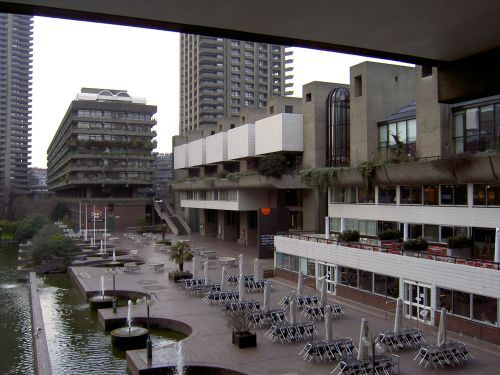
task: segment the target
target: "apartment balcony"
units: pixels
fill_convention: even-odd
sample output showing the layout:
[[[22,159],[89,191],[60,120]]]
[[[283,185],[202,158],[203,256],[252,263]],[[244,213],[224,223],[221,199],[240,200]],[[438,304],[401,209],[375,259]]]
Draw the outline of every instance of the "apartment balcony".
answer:
[[[206,163],[210,164],[211,163],[223,162],[228,160],[228,132],[221,132],[214,135],[210,136],[206,138]]]
[[[281,113],[255,122],[255,154],[260,155],[277,152],[286,151],[303,152],[303,114],[298,114]]]
[[[206,164],[206,152],[205,148],[206,146],[206,142],[205,138],[204,138],[188,143],[188,167],[199,166]]]
[[[186,199],[181,199],[181,207],[190,208],[210,209],[219,210],[240,211],[257,210],[268,205],[268,196],[266,190],[252,191],[238,190],[234,195],[232,200],[220,200],[206,199],[202,200]]]
[[[274,237],[274,243],[277,252],[313,259],[319,261],[363,270],[379,274],[410,280],[415,280],[426,284],[483,295],[495,298],[500,298],[500,263],[485,261],[468,260],[463,258],[434,255],[423,252],[406,251],[359,243],[346,243],[333,240],[327,240],[323,235],[281,234]]]
[[[227,155],[228,160],[232,160],[237,159],[248,157],[255,156],[255,124],[247,124],[228,130],[227,135],[227,140],[228,144]]]
[[[194,180],[183,182],[174,182],[173,189],[177,191],[203,191],[216,189],[227,190],[236,189],[241,190],[250,189],[254,191],[258,191],[264,189],[308,189],[300,180],[299,176],[294,174],[285,174],[281,176],[281,178],[268,177],[256,174],[252,174],[250,175],[244,175],[236,179],[215,179],[211,177],[201,178]]]
[[[174,152],[174,169],[178,169],[187,168],[188,166],[188,144],[183,144],[178,146],[174,147],[173,154]]]
[[[47,181],[49,186],[50,190],[56,190],[65,189],[74,186],[102,185],[127,186],[145,186],[152,185],[154,179],[150,178],[126,178],[122,179],[118,178],[110,178],[88,177],[77,178],[77,177],[63,179],[65,180],[60,179],[56,181]]]

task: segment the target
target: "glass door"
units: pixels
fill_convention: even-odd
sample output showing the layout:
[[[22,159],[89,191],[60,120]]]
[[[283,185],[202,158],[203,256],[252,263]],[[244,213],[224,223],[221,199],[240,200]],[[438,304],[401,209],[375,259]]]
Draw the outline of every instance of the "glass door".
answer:
[[[325,276],[325,278],[327,282],[327,292],[333,294],[335,293],[335,266],[330,264],[318,262],[318,279],[321,277]]]
[[[403,295],[404,305],[404,314],[407,318],[419,321],[426,324],[431,324],[431,320],[432,316],[431,311],[431,290],[430,286],[411,281],[404,281]]]

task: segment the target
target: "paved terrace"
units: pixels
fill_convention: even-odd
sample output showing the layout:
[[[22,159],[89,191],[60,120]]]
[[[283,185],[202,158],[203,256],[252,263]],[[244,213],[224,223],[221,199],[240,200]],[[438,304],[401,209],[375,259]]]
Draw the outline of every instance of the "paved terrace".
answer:
[[[211,366],[231,368],[250,374],[329,374],[336,366],[337,362],[325,363],[305,362],[298,354],[304,346],[304,342],[284,344],[270,342],[264,335],[267,329],[257,329],[257,348],[239,349],[231,343],[231,331],[225,324],[224,314],[219,305],[209,305],[202,302],[200,297],[189,296],[168,279],[168,270],[176,270],[176,265],[168,260],[168,255],[154,251],[153,241],[139,250],[138,260],[143,259],[145,263],[137,273],[122,273],[117,275],[117,290],[139,292],[155,292],[160,299],[151,309],[151,317],[177,320],[185,323],[192,327],[192,334],[182,342],[186,364],[202,364]],[[340,337],[352,337],[357,345],[359,339],[360,321],[363,316],[368,319],[371,332],[375,333],[392,329],[394,316],[390,313],[385,319],[385,312],[332,296],[329,300],[343,304],[345,316],[332,322],[334,335]],[[458,374],[497,374],[500,363],[500,352],[498,347],[468,337],[456,335],[448,331],[449,339],[464,342],[468,344],[474,356],[473,360],[462,366],[441,370]],[[244,271],[253,274],[253,262],[257,254],[257,248],[195,235],[190,236],[170,237],[174,239],[189,239],[192,244],[216,251],[218,256],[238,257],[240,253],[244,253]],[[106,289],[111,289],[111,275],[105,273],[105,268],[84,266],[72,268],[80,289],[87,293],[99,291],[100,285],[100,276],[104,274],[106,281]],[[400,374],[429,374],[436,370],[417,367],[417,362],[413,361],[416,351],[412,349],[395,353],[401,357],[400,366]],[[274,278],[271,296],[271,307],[277,306],[279,301],[296,286],[284,279]],[[160,348],[154,347],[152,367],[158,367],[172,363],[172,348]],[[145,350],[129,352],[128,359],[138,368],[147,368]],[[119,308],[117,314],[113,314],[111,309],[104,309],[99,312],[101,319],[111,319],[117,316],[126,319],[126,308]],[[437,334],[436,328],[420,324],[420,328],[428,342],[435,343]],[[137,249],[136,244],[124,238],[122,234],[112,234],[120,239],[116,241],[117,249]],[[166,268],[165,272],[155,272],[147,265],[153,262],[165,262]],[[133,317],[145,318],[146,310],[143,305],[133,306]],[[220,283],[221,273],[221,266],[210,270],[210,279]],[[324,338],[324,321],[316,321],[315,325],[320,338]],[[262,299],[262,293],[248,293],[245,298]],[[304,293],[313,295],[320,292],[306,287]],[[237,274],[238,268],[227,268],[229,274]],[[408,326],[415,326],[414,322],[405,319],[404,324]],[[184,264],[186,270],[191,270],[191,261]],[[271,265],[273,260],[263,260],[264,264]],[[298,320],[303,319],[299,311]],[[204,272],[200,268],[200,276]]]

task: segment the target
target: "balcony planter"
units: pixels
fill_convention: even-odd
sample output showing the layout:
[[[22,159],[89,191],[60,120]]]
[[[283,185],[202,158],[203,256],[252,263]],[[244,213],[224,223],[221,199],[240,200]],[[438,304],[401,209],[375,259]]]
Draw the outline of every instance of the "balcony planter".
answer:
[[[455,181],[455,177],[452,170],[444,170],[436,164],[441,162],[439,159],[438,161],[428,162],[414,162],[408,163],[388,164],[384,166],[387,174],[388,181],[393,185],[432,184],[447,183]]]
[[[237,332],[233,331],[232,334],[232,343],[240,348],[256,347],[257,343],[256,338],[256,333],[246,332]]]
[[[447,248],[447,254],[448,256],[466,258],[471,258],[472,256],[472,251],[470,247],[465,247],[467,248]]]
[[[466,258],[470,258],[472,256],[472,252],[473,240],[470,238],[462,236],[455,237],[449,237],[447,241],[448,243],[447,256],[454,256]]]
[[[491,182],[497,180],[493,167],[493,163],[490,162],[490,158],[500,159],[499,156],[479,156],[477,157],[472,157],[466,164],[461,167],[456,167],[454,171],[456,177],[459,182]],[[498,166],[500,169],[500,161],[499,159]]]
[[[350,168],[344,169],[339,171],[336,178],[334,178],[332,185],[337,186],[366,186],[366,179],[361,175],[360,171],[356,168]]]
[[[492,168],[495,177],[496,177],[495,181],[496,180],[500,179],[500,155],[492,155],[489,157],[491,162]]]

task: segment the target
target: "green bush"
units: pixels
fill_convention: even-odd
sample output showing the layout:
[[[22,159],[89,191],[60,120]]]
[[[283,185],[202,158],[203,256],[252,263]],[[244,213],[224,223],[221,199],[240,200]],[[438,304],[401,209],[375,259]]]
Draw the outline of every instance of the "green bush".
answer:
[[[183,272],[183,267],[184,261],[189,261],[192,259],[192,255],[190,252],[190,247],[189,242],[183,241],[178,241],[173,245],[171,247],[170,260],[174,262],[179,265],[179,271]]]
[[[79,252],[79,249],[74,241],[64,236],[61,230],[51,223],[49,223],[42,227],[32,238],[31,251],[31,262],[34,267],[40,264],[45,260],[49,260],[55,257],[65,257],[65,263],[68,264],[72,256]]]
[[[404,250],[417,251],[423,251],[427,250],[429,244],[426,240],[420,237],[416,239],[412,239],[405,241],[403,246]]]
[[[58,221],[63,219],[66,214],[68,210],[65,204],[61,202],[57,202],[57,203],[50,214],[50,219],[54,221]]]
[[[396,240],[400,239],[400,231],[396,229],[389,229],[382,231],[379,235],[379,239],[382,240]]]
[[[465,236],[458,236],[454,237],[450,237],[447,239],[448,247],[449,248],[455,249],[464,248],[471,248],[473,245],[473,241],[472,239]]]
[[[285,173],[286,169],[286,159],[283,155],[279,154],[272,154],[264,157],[260,159],[257,170],[260,175],[271,177],[279,178]]]
[[[349,242],[358,242],[360,238],[360,234],[359,231],[353,230],[347,230],[343,232],[342,232],[339,237],[340,241]]]
[[[32,238],[38,231],[41,228],[45,225],[51,222],[47,216],[40,214],[34,214],[26,217],[22,220],[19,223],[15,234],[15,238],[20,241],[24,241]]]
[[[0,223],[0,239],[8,240],[14,239],[18,224],[17,223],[17,222],[5,220],[1,220]]]

